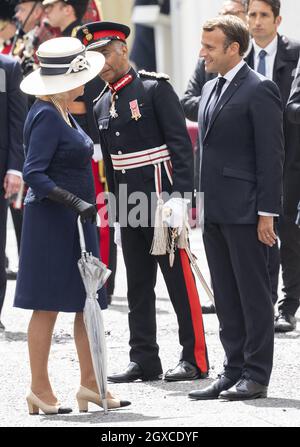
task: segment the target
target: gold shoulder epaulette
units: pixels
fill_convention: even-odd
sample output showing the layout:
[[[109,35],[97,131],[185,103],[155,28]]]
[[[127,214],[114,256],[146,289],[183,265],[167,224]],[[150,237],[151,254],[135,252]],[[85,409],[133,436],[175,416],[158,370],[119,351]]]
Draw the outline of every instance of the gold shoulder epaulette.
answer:
[[[107,83],[101,92],[98,97],[96,97],[93,101],[93,103],[97,102],[103,95],[107,90],[109,87],[108,83]]]
[[[141,70],[137,73],[141,76],[139,77],[144,77],[152,79],[154,79],[168,80],[171,78],[166,74],[164,73],[150,72],[143,70]]]
[[[76,37],[76,36],[78,29],[82,26],[76,26],[72,29],[71,36],[72,37]]]

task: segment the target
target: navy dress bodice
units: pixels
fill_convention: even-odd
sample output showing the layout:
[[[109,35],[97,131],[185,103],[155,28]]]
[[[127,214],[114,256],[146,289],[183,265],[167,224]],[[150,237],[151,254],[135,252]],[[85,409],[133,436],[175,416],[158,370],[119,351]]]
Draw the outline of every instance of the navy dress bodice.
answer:
[[[30,187],[26,199],[26,203],[44,199],[56,185],[69,191],[87,202],[95,202],[95,194],[91,163],[91,159],[93,154],[93,142],[70,115],[70,119],[74,127],[70,127],[61,117],[58,111],[53,104],[45,101],[37,100],[29,112],[25,125],[24,136],[24,147],[26,159],[24,165],[23,176],[25,181]],[[35,143],[39,135],[45,135],[45,130],[50,128],[51,132],[47,131],[47,140],[41,138],[37,145]],[[32,132],[33,127],[34,128],[34,136]],[[41,157],[41,150],[43,154]]]

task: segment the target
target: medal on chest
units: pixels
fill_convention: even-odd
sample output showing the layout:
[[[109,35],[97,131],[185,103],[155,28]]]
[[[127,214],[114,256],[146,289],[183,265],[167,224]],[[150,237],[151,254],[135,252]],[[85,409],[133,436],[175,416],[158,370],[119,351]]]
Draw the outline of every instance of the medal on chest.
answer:
[[[115,102],[117,98],[116,94],[127,85],[131,83],[134,77],[130,74],[126,74],[128,75],[123,76],[119,81],[113,84],[109,84],[109,88],[110,88],[112,92],[111,101],[111,105],[109,113],[112,118],[116,118],[119,116],[116,109],[116,105]]]
[[[118,115],[115,105],[115,97],[116,93],[113,93],[112,97],[110,110],[109,113],[112,119],[113,118],[117,118],[118,116]]]
[[[131,111],[131,115],[132,119],[136,120],[136,121],[141,118],[142,115],[141,115],[137,99],[134,100],[129,102],[130,109]]]

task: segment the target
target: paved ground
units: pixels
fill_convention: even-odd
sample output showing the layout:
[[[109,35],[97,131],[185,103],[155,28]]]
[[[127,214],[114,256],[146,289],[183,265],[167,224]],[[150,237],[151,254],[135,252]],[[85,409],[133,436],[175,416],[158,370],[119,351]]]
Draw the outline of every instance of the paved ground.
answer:
[[[0,385],[1,393],[0,416],[0,426],[24,426],[47,427],[59,426],[72,427],[84,426],[105,427],[206,427],[256,426],[275,427],[300,426],[300,323],[297,331],[276,337],[274,367],[268,398],[255,401],[229,403],[222,401],[190,402],[186,394],[192,389],[204,387],[211,382],[221,368],[223,354],[218,337],[218,323],[215,315],[205,315],[204,320],[211,367],[210,379],[178,383],[153,382],[111,385],[110,389],[124,398],[132,401],[132,405],[122,410],[110,411],[106,417],[100,409],[92,404],[90,413],[80,414],[76,406],[75,395],[78,384],[79,373],[72,333],[72,315],[60,314],[53,339],[49,369],[54,388],[61,401],[66,405],[74,407],[71,415],[45,416],[28,416],[25,398],[29,383],[29,369],[27,353],[26,332],[30,311],[12,308],[15,283],[10,280],[3,313],[3,320],[7,330],[0,337]],[[128,341],[126,291],[124,268],[121,253],[119,257],[115,296],[112,306],[105,313],[109,359],[109,373],[116,372],[128,364]],[[179,354],[176,320],[160,275],[157,285],[158,340],[164,371],[176,365]],[[198,230],[193,230],[192,235],[192,246],[199,259],[199,263],[206,276],[208,272]],[[15,264],[16,254],[13,232],[9,228],[8,237],[8,253]],[[199,291],[205,303],[204,292]]]

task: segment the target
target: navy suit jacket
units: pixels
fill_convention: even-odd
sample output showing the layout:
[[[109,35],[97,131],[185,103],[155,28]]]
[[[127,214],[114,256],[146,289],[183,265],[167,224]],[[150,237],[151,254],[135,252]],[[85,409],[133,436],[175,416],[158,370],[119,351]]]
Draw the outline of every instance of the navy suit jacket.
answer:
[[[256,224],[258,211],[281,214],[282,193],[283,145],[283,113],[279,90],[275,83],[256,73],[246,63],[236,75],[221,97],[213,114],[209,127],[200,126],[200,147],[202,154],[201,160],[200,191],[204,192],[204,216],[211,222],[226,224]],[[215,87],[216,79],[206,83],[203,89],[199,107],[199,123],[204,123],[204,115],[205,107]]]
[[[294,223],[296,215],[297,205],[300,199],[300,126],[289,121],[285,112],[284,119],[285,155],[283,183],[283,196],[284,214],[287,219],[288,215]],[[300,47],[300,43],[287,38],[278,34],[278,47],[274,64],[273,79],[279,88],[284,107],[286,106],[290,93],[292,83],[295,73],[295,68],[298,62]],[[254,64],[254,50],[253,49],[245,59],[249,66],[253,68]]]
[[[2,188],[3,179],[8,169],[13,169],[21,172],[24,160],[23,141],[23,128],[27,111],[27,101],[26,97],[21,91],[19,87],[22,79],[22,74],[20,64],[10,57],[0,54],[0,180],[1,184],[0,188]]]

